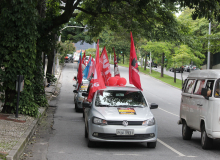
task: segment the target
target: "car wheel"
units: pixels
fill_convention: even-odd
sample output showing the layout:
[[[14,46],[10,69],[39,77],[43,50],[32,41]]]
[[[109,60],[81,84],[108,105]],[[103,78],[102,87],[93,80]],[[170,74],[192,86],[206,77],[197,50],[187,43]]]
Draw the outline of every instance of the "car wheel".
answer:
[[[206,150],[211,148],[213,143],[213,139],[212,139],[208,137],[205,129],[205,125],[202,126],[201,135],[201,144],[202,148]]]
[[[75,105],[75,111],[78,112],[79,112],[79,107],[78,109],[76,102]]]
[[[147,147],[150,148],[155,148],[156,147],[156,143],[158,142],[147,142]]]
[[[190,140],[192,136],[193,131],[188,127],[185,121],[184,121],[182,125],[182,138],[185,140]]]
[[[88,138],[88,133],[85,125],[85,138]]]
[[[83,118],[85,118],[84,109],[83,111]]]

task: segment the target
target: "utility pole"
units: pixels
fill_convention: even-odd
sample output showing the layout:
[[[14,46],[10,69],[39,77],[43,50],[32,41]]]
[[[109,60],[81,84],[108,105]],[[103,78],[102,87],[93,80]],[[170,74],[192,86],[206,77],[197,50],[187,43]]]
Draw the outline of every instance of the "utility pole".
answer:
[[[208,39],[208,47],[207,60],[207,69],[210,69],[210,42]],[[211,20],[209,23],[209,36],[211,33]]]

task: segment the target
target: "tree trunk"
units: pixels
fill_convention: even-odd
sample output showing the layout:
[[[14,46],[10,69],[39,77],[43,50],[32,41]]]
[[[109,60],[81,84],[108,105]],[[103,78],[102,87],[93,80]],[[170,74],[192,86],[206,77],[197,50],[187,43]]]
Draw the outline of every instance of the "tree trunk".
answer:
[[[145,61],[144,66],[144,70],[146,70],[147,60],[147,53],[145,53]]]
[[[176,68],[174,68],[174,83],[176,83]]]
[[[163,73],[164,67],[164,53],[162,54],[162,58],[161,71],[161,77],[164,77]]]
[[[124,63],[124,52],[123,54],[123,65]]]
[[[214,54],[210,53],[210,69],[212,69],[213,65],[213,55]]]
[[[52,75],[53,66],[54,56],[54,51],[52,50],[50,54],[47,55],[48,59],[48,62],[46,75]],[[47,82],[50,83],[50,79],[48,78],[47,77]]]
[[[13,107],[9,105],[12,103],[12,105],[14,105],[13,101],[17,98],[15,97],[17,94],[16,90],[14,88],[14,90],[7,88],[5,91],[5,100],[2,112],[5,113],[15,113],[15,111]]]

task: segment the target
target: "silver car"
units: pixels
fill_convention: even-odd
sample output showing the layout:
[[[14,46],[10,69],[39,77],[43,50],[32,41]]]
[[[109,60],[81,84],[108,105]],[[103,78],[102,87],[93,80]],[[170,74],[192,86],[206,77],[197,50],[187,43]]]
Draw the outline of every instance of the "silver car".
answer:
[[[123,87],[115,86],[113,87],[108,87],[104,89],[96,91],[92,103],[84,102],[83,103],[85,118],[85,137],[88,138],[88,147],[92,147],[98,142],[147,142],[147,147],[152,148],[156,148],[157,136],[157,126],[155,118],[152,113],[150,109],[158,108],[158,105],[153,103],[150,106],[143,95],[142,91],[136,88],[132,87]]]
[[[78,90],[78,82],[76,85],[72,85],[74,86],[76,90],[73,90],[74,94],[75,93],[74,97],[75,107],[75,111],[78,112],[83,111],[82,103],[85,97],[83,96],[82,95],[83,92],[87,92],[88,87],[89,85],[89,81],[84,79],[83,78],[82,83],[79,88]]]

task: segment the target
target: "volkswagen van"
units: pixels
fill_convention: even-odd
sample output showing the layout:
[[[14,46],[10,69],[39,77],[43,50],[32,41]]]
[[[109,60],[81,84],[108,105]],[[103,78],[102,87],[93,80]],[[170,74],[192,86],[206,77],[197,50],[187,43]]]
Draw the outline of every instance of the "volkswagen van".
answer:
[[[181,101],[180,106],[180,119],[177,124],[182,124],[182,138],[185,140],[190,140],[194,131],[198,131],[201,132],[201,145],[203,149],[208,149],[212,148],[212,144],[214,139],[220,139],[220,98],[219,94],[220,84],[220,70],[216,70],[198,70],[191,72],[185,80],[182,89]]]

